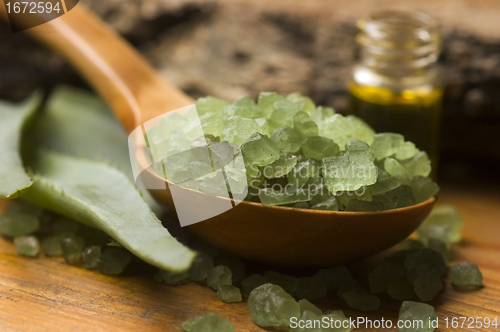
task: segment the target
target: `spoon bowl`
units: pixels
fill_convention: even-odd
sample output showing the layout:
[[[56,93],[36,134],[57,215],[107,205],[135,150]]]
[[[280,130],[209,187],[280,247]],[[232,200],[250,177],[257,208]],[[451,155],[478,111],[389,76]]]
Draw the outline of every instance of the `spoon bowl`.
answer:
[[[333,266],[376,254],[395,245],[410,235],[421,223],[432,209],[436,199],[432,198],[427,201],[414,206],[394,210],[375,212],[340,212],[264,206],[258,203],[244,202],[220,216],[189,226],[190,230],[213,245],[245,258],[269,264],[306,267],[310,266],[321,267]]]
[[[338,264],[375,254],[394,245],[405,238],[415,230],[430,212],[437,199],[433,198],[414,206],[379,212],[336,212],[269,206],[243,201],[238,204],[228,198],[216,197],[182,187],[167,181],[149,168],[143,151],[136,151],[139,161],[147,171],[141,173],[143,182],[153,181],[165,184],[165,189],[150,189],[151,193],[161,202],[173,209],[172,189],[182,193],[196,211],[201,206],[207,206],[225,201],[232,204],[232,209],[204,221],[188,226],[189,230],[213,245],[242,257],[266,263],[293,266],[325,266]],[[130,133],[147,121],[173,110],[192,104],[194,100],[162,79],[131,46],[79,3],[76,7],[64,15],[40,26],[28,30],[34,37],[60,53],[85,77],[107,102],[125,129]]]
[[[326,211],[274,206],[265,206],[259,203],[243,201],[228,211],[204,221],[187,226],[189,230],[212,245],[246,259],[274,265],[302,267],[323,267],[341,264],[376,254],[395,245],[406,238],[418,227],[431,211],[437,198],[431,198],[426,201],[412,206],[384,211],[362,212]],[[193,209],[197,206],[209,206],[217,200],[234,200],[226,198],[210,196],[198,191],[182,187],[162,179],[168,186],[168,190],[149,190],[157,200],[168,205],[171,210],[175,211],[170,188],[175,187],[177,196],[181,190],[193,203]],[[150,172],[147,176],[158,176]]]

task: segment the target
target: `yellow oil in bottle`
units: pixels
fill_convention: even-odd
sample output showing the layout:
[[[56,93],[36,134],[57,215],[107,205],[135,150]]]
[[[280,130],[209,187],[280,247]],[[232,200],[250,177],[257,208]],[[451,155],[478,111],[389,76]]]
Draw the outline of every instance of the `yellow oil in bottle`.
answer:
[[[440,51],[441,38],[435,21],[427,14],[416,12],[384,11],[373,13],[358,21],[359,32],[356,39],[361,51],[361,60],[353,69],[352,79],[348,87],[350,94],[350,113],[360,117],[378,132],[402,133],[407,141],[412,141],[419,149],[427,152],[432,162],[433,176],[434,178],[437,165],[442,89],[439,82],[439,73],[435,65]]]
[[[433,169],[436,169],[437,162],[442,89],[436,88],[430,91],[406,90],[398,92],[382,87],[364,86],[355,83],[351,83],[348,88],[350,93],[350,112],[364,120],[377,132],[392,132],[404,134],[406,140],[412,141],[418,148],[427,152],[433,164]]]

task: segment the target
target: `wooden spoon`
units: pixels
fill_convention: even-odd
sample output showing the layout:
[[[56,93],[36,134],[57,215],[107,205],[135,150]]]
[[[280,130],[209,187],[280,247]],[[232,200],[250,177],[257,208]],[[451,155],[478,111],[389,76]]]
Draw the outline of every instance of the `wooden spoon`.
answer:
[[[380,212],[337,212],[265,206],[257,203],[243,201],[228,211],[207,220],[188,226],[189,230],[214,245],[245,258],[273,264],[293,266],[325,266],[338,264],[375,254],[396,244],[412,233],[431,211],[436,199],[432,198],[424,202],[410,207]],[[132,47],[81,4],[63,16],[40,26],[27,30],[35,37],[60,53],[87,79],[108,103],[121,123],[129,133],[146,121],[170,111],[192,104],[193,100],[181,91],[163,81],[159,76]],[[150,190],[157,199],[174,209],[171,190],[175,184],[166,181],[154,172],[145,172],[146,180],[165,182],[167,190]],[[216,204],[230,199],[210,196],[190,189],[182,189],[196,211],[201,202]],[[145,162],[144,156],[139,156],[140,164]]]

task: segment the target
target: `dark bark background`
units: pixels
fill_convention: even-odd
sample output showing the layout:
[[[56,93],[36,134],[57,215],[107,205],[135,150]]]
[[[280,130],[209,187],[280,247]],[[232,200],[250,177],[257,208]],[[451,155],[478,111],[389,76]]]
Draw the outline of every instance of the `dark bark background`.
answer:
[[[445,92],[442,127],[442,144],[440,174],[440,181],[493,183],[500,179],[497,165],[500,161],[500,22],[500,0],[423,0],[419,1],[403,0],[280,0],[271,1],[255,0],[82,0],[93,10],[140,50],[163,76],[194,97],[210,94],[230,100],[245,95],[256,97],[260,91],[274,90],[285,94],[296,91],[309,95],[319,104],[330,105],[342,113],[348,106],[346,86],[353,64],[358,60],[358,48],[354,41],[356,20],[376,9],[418,9],[429,13],[440,21],[444,39],[440,62]],[[48,90],[55,85],[63,83],[87,87],[78,75],[56,54],[40,46],[23,33],[13,34],[5,24],[0,23],[0,98],[18,100],[40,85]]]

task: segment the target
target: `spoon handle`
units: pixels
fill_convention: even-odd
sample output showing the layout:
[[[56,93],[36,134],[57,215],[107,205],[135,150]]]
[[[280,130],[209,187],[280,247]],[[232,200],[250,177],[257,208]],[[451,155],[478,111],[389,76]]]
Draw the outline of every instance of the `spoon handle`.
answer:
[[[64,56],[97,91],[104,98],[126,130],[130,132],[145,121],[164,113],[194,103],[191,98],[175,87],[164,81],[137,51],[102,21],[92,13],[80,2],[77,6],[62,16],[42,25],[26,30],[37,39]]]

